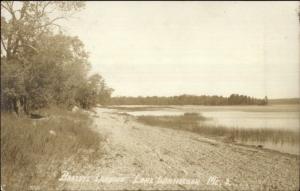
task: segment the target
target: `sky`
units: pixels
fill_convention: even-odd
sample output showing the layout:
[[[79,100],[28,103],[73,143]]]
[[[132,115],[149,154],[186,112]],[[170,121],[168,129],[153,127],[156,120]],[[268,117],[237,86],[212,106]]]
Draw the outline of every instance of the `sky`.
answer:
[[[299,97],[300,92],[299,87],[299,24],[297,14],[299,6],[298,2],[187,2],[180,1],[172,2],[121,2],[86,2],[86,8],[75,15],[64,24],[66,33],[80,38],[84,43],[89,54],[92,67],[92,73],[99,73],[104,77],[108,85],[114,89],[113,96],[170,96],[183,94],[204,95],[217,95],[228,96],[233,93],[243,94],[256,97],[283,98]]]

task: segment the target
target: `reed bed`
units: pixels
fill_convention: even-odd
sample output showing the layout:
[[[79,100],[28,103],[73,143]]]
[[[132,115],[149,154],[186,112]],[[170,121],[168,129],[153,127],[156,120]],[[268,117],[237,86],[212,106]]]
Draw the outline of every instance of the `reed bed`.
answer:
[[[299,143],[299,133],[291,131],[281,129],[261,128],[230,128],[222,126],[215,126],[206,124],[205,121],[208,119],[204,117],[197,113],[186,113],[181,116],[140,116],[136,118],[141,123],[153,126],[157,126],[176,129],[181,130],[185,130],[193,132],[204,135],[218,137],[223,137],[226,141],[230,141],[235,142],[235,141],[242,142],[252,141],[253,142],[261,142],[261,143],[269,141],[276,144],[284,143],[297,144]]]

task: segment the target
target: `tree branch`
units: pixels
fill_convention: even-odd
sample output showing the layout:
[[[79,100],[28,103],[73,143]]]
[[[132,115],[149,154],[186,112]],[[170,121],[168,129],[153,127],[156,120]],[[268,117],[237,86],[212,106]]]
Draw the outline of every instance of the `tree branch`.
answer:
[[[9,3],[5,1],[2,3],[6,3],[6,6],[3,5],[5,4],[1,4],[5,9],[6,7],[6,9],[12,16],[14,21],[15,19],[16,21],[15,11],[13,9],[13,0],[10,5]]]
[[[2,7],[10,13],[10,11],[8,7],[4,6],[3,2],[2,4],[1,2],[1,7]]]
[[[23,6],[20,11],[20,20],[25,16],[26,10],[28,6],[29,2],[23,2]]]
[[[40,53],[39,52],[36,48],[32,46],[27,44],[23,44],[22,46],[25,46],[30,48],[36,52],[36,53]]]
[[[2,36],[1,39],[1,43],[5,51],[7,52],[7,49],[4,42]]]
[[[45,9],[51,4],[51,1],[48,1],[44,6],[42,9],[41,15],[43,15],[45,13]]]
[[[59,17],[52,19],[52,20],[45,24],[37,27],[34,29],[37,29],[49,26],[49,25],[54,24],[54,22],[60,19],[64,19],[66,17]]]

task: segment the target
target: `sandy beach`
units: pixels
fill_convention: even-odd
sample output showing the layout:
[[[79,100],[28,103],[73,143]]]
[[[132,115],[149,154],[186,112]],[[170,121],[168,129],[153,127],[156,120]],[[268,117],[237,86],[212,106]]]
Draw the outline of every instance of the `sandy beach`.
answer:
[[[204,137],[193,133],[164,128],[147,126],[136,122],[133,116],[131,116],[108,113],[98,108],[97,113],[92,115],[94,119],[94,131],[99,133],[105,136],[104,157],[89,165],[75,168],[70,163],[66,163],[66,170],[61,177],[62,188],[69,190],[83,189],[88,190],[154,190],[159,189],[166,190],[286,190],[299,190],[299,156],[281,153],[274,151],[228,143]]]

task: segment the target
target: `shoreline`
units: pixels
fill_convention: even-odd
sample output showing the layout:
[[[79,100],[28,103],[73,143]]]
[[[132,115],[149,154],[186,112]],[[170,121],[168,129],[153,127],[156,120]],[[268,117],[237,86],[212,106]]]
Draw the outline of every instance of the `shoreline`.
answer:
[[[90,116],[94,119],[94,131],[101,134],[106,138],[103,147],[105,151],[103,157],[97,161],[92,165],[73,169],[72,172],[77,175],[89,176],[93,175],[110,176],[118,178],[125,177],[129,177],[128,181],[113,184],[109,184],[93,182],[86,182],[78,184],[72,182],[68,182],[63,186],[67,189],[80,189],[125,190],[206,190],[256,190],[260,189],[299,190],[299,157],[297,156],[245,146],[234,144],[225,143],[219,140],[215,140],[190,132],[158,127],[144,125],[136,122],[131,116],[106,113],[102,110],[96,108],[97,115]],[[151,180],[159,177],[163,177],[171,179],[197,179],[199,184],[190,185],[174,184],[151,184]],[[133,184],[134,177],[139,176],[139,183]]]

